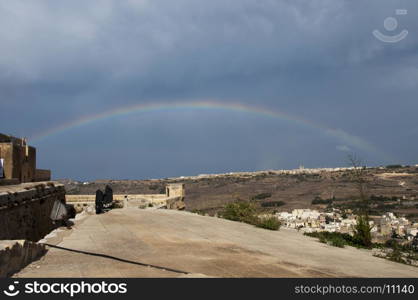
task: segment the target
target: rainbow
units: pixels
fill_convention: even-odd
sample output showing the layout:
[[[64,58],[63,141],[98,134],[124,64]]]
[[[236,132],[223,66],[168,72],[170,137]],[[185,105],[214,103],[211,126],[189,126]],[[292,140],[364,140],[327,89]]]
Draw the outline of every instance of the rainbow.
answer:
[[[195,101],[191,102],[176,102],[172,103],[164,102],[149,104],[138,104],[114,109],[96,114],[85,116],[60,125],[37,134],[30,138],[31,142],[38,143],[45,139],[65,132],[74,129],[86,126],[92,123],[111,118],[116,117],[135,114],[141,112],[173,111],[181,109],[208,110],[218,110],[247,113],[261,116],[274,118],[300,124],[318,130],[324,134],[336,138],[342,142],[362,150],[385,157],[387,160],[387,155],[381,152],[374,146],[365,140],[357,136],[348,133],[341,129],[336,129],[328,127],[322,124],[280,111],[238,103],[224,103],[216,101]]]

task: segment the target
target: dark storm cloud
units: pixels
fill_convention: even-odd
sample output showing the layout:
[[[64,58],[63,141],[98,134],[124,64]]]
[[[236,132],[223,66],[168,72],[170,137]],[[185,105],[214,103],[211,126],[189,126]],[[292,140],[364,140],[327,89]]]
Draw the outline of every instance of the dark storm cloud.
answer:
[[[223,101],[236,101],[285,111],[361,137],[401,162],[413,163],[418,149],[418,142],[411,142],[411,133],[416,126],[418,66],[418,41],[416,32],[418,8],[417,1],[378,1],[308,0],[278,1],[269,0],[203,1],[186,0],[166,1],[79,1],[63,2],[51,1],[1,1],[0,6],[0,105],[1,131],[29,136],[74,119],[120,106],[145,102],[191,100],[213,98]],[[266,130],[264,121],[259,118],[251,121],[252,130],[257,131],[257,138],[240,130],[248,121],[248,115],[238,121],[234,147],[221,147],[216,159],[207,153],[207,165],[212,165],[211,170],[271,168],[296,167],[300,162],[312,166],[340,164],[347,149],[360,150],[317,132],[302,131],[281,123],[268,123],[275,130]],[[171,150],[179,165],[169,165],[170,153],[162,151],[158,161],[165,157],[167,161],[160,166],[147,166],[137,173],[119,168],[117,176],[135,177],[160,176],[201,172],[205,167],[190,163],[210,144],[198,144],[185,140],[181,151]],[[78,167],[86,160],[82,154],[86,147],[68,143],[69,151],[80,158],[71,164],[56,158],[57,145],[74,136],[61,135],[40,143],[40,159],[44,167],[52,167],[59,176],[76,176]],[[118,157],[118,149],[105,150],[99,145],[104,138],[115,139],[122,130],[134,135],[145,128],[132,129],[137,119],[130,117],[125,122],[133,121],[124,127],[115,126],[93,132],[95,144],[90,146],[95,166],[79,177],[111,176],[117,165],[100,173],[97,166],[102,159]],[[174,135],[173,144],[183,134],[196,137],[195,124],[203,115],[197,114],[185,118],[190,126],[180,126],[178,132],[167,133],[164,128],[180,123],[175,117],[171,125],[161,121],[161,116],[153,115],[154,121],[148,124],[156,132],[145,137],[148,144]],[[385,32],[382,21],[389,16],[396,17],[400,25],[396,33],[405,28],[409,30],[408,38],[396,44],[383,43],[372,36],[374,28]],[[141,149],[144,142],[131,139],[130,147],[153,161],[155,149],[168,148],[157,143],[154,148]],[[207,121],[199,130],[215,133],[224,131],[227,124]],[[371,163],[386,163],[388,159],[369,153],[361,153]],[[85,128],[70,132],[82,141],[92,140]],[[231,136],[220,134],[213,138],[216,145],[228,144]],[[126,166],[136,157],[133,150],[118,163]],[[395,9],[408,9],[408,15],[396,16]],[[234,154],[241,151],[242,160],[234,159]]]

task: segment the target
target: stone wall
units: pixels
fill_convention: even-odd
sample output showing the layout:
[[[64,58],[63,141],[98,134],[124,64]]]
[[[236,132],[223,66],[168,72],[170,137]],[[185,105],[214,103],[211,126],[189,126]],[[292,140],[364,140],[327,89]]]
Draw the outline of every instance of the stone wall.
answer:
[[[166,196],[169,197],[184,197],[185,195],[185,184],[183,183],[171,183],[173,184],[168,184],[166,187]]]
[[[185,209],[184,201],[183,197],[169,197],[165,194],[114,194],[113,199],[117,207],[146,207],[150,204],[155,207],[160,207],[164,206],[170,209]],[[66,195],[66,203],[71,204],[75,207],[77,212],[80,212],[90,207],[94,209],[95,203],[95,195]]]
[[[35,176],[34,180],[35,182],[46,181],[50,181],[51,179],[51,172],[50,170],[40,169],[36,169],[35,172]]]
[[[4,240],[0,242],[0,278],[5,278],[10,276],[16,272],[20,270],[29,264],[43,255],[47,251],[44,245],[36,243],[23,240]]]
[[[52,222],[50,218],[51,211],[55,200],[59,200],[65,203],[65,189],[63,185],[53,182],[42,182],[40,183],[27,183],[16,185],[4,186],[0,186],[0,240],[17,240],[24,239],[32,241],[37,241],[43,237],[56,227]]]
[[[20,181],[19,180],[15,178],[16,179],[6,179],[0,178],[0,186],[7,185],[15,185],[19,184]]]

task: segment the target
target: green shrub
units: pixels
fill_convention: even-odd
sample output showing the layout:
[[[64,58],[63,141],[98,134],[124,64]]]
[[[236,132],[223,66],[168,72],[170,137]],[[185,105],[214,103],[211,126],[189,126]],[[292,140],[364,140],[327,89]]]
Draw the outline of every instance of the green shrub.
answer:
[[[259,194],[258,194],[252,197],[251,200],[259,200],[269,198],[273,195],[270,193],[261,193]]]
[[[318,238],[321,243],[329,243],[333,246],[339,247],[343,247],[345,245],[349,245],[355,247],[361,248],[365,247],[356,243],[353,237],[346,233],[332,232],[313,232],[311,233],[304,233],[304,236],[305,235]]]
[[[346,244],[345,240],[341,237],[340,236],[336,236],[332,238],[331,237],[330,244],[333,246],[337,247],[344,248],[345,244]]]
[[[387,240],[384,244],[385,247],[391,248],[395,249],[394,248],[398,247],[398,244],[396,240],[394,239],[389,239],[391,240]]]
[[[238,202],[228,203],[220,213],[221,217],[229,220],[243,222],[255,225],[258,223],[258,218],[256,215],[256,208],[254,204],[247,202],[238,201]]]
[[[358,216],[356,225],[354,227],[354,236],[353,236],[355,243],[363,246],[369,249],[372,245],[372,239],[371,235],[372,225],[371,227],[368,221],[369,221],[367,216]]]
[[[320,197],[316,196],[311,202],[311,204],[315,205],[316,204],[331,204],[333,200],[334,199],[323,199]]]
[[[280,201],[269,201],[267,202],[263,202],[261,203],[261,207],[278,207],[286,204],[284,203],[286,202]]]
[[[321,234],[320,236],[319,234],[319,242],[323,243],[327,243],[327,240],[325,236]]]
[[[370,197],[370,201],[374,202],[378,202],[380,201],[385,202],[392,201],[396,201],[400,198],[394,196],[392,197],[381,196],[371,195]]]
[[[276,217],[272,216],[270,217],[264,218],[260,218],[257,224],[255,225],[258,227],[267,229],[272,230],[279,230],[281,224]]]
[[[276,217],[273,216],[261,218],[257,216],[257,210],[255,204],[248,202],[239,201],[227,204],[224,208],[219,214],[220,217],[230,220],[235,221],[247,223],[258,227],[267,229],[272,230],[279,230],[281,224]]]
[[[395,165],[387,165],[386,168],[389,169],[401,168],[404,166],[397,164],[393,164]]]

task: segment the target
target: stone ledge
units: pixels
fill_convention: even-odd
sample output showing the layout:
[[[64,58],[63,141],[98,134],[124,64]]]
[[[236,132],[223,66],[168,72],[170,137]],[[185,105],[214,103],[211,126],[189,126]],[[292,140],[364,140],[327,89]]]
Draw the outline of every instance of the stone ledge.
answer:
[[[40,200],[44,197],[47,197],[54,194],[65,194],[65,189],[63,185],[55,182],[40,182],[36,183],[27,183],[18,185],[4,186],[0,187],[0,208],[7,207],[12,207],[22,205],[27,201]]]
[[[51,221],[50,215],[54,204],[57,200],[65,203],[65,189],[63,185],[55,182],[38,182],[36,183],[26,183],[17,185],[5,186],[0,186],[0,240],[25,240],[36,241],[40,239],[52,230],[58,226]]]
[[[46,249],[44,245],[24,240],[0,240],[0,278],[4,278],[9,277],[23,268],[46,253]]]

